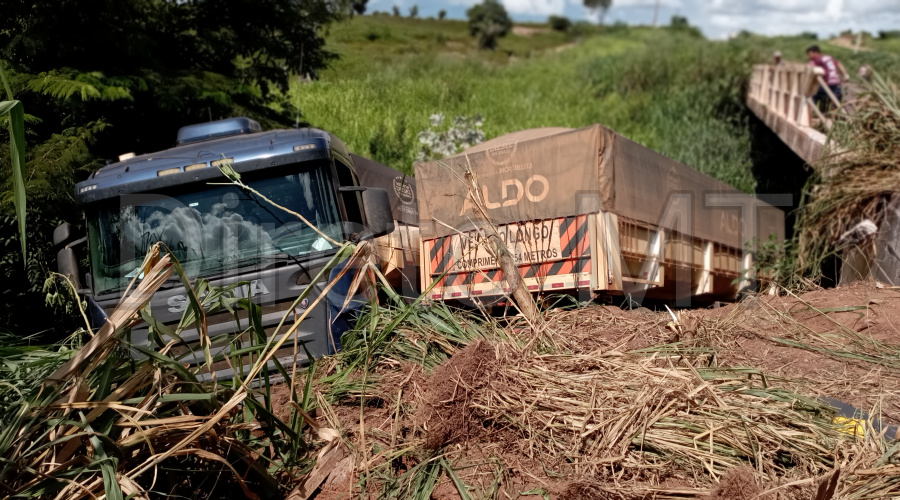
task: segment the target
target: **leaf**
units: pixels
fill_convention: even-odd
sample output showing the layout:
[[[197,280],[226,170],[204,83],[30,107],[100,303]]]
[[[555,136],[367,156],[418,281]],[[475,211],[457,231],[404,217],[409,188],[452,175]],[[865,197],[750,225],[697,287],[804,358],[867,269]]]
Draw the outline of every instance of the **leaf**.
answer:
[[[446,457],[442,457],[441,462],[451,480],[456,488],[459,495],[463,500],[473,500],[471,495],[469,494],[467,485],[459,477],[456,472],[447,460]]]
[[[859,310],[868,309],[868,306],[847,306],[843,307],[839,307],[818,309],[818,312],[826,313],[829,312],[850,312]]]
[[[24,181],[25,146],[24,115],[24,107],[20,101],[15,100],[8,83],[2,60],[0,60],[0,77],[7,93],[9,101],[0,101],[0,117],[9,115],[10,142],[11,140],[10,154],[13,180],[14,204],[19,226],[19,233],[23,262],[23,266],[27,265],[25,224],[26,210],[26,197]]]
[[[19,236],[24,266],[26,262],[26,197],[24,179],[25,144],[24,139],[24,109],[20,101],[2,101],[0,105],[0,116],[9,115],[9,125],[11,140],[10,152],[13,182],[14,199],[13,200],[19,227]]]
[[[117,479],[116,471],[118,463],[118,459],[107,454],[102,441],[94,431],[87,424],[84,429],[92,435],[89,439],[94,451],[94,460],[93,465],[99,465],[103,479],[105,493],[108,500],[125,500]]]
[[[519,496],[534,495],[538,495],[542,496],[546,500],[550,500],[550,497],[546,489],[542,488],[535,488],[533,489],[519,492]]]

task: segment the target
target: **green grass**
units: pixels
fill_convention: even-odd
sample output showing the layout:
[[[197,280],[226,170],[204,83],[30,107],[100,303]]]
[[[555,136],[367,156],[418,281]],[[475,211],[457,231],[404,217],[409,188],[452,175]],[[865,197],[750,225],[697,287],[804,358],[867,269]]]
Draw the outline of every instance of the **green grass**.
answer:
[[[581,71],[598,55],[619,53],[641,46],[640,41],[602,37],[585,42],[592,50],[554,50],[569,41],[562,33],[548,33],[532,37],[511,35],[501,41],[500,49],[495,52],[478,51],[464,23],[359,17],[333,30],[329,43],[343,57],[332,69],[323,72],[319,81],[293,86],[292,97],[307,121],[342,137],[354,151],[370,155],[410,172],[416,151],[416,134],[427,126],[430,114],[442,112],[447,116],[482,114],[485,118],[484,129],[488,138],[524,128],[546,126],[582,126],[601,120],[601,109],[593,101],[592,84]],[[380,30],[390,34],[368,42],[367,33]],[[425,26],[445,24],[447,29],[420,29]]]
[[[408,19],[385,16],[360,16],[331,28],[327,46],[342,57],[329,69],[321,73],[318,81],[294,84],[289,95],[308,123],[333,132],[346,141],[352,150],[411,173],[418,149],[417,134],[428,126],[429,115],[440,112],[449,117],[482,114],[487,139],[518,130],[545,126],[582,127],[601,122],[624,135],[749,193],[757,184],[752,174],[749,116],[743,103],[745,86],[753,64],[768,61],[773,50],[781,49],[788,60],[801,60],[811,40],[799,38],[767,38],[752,36],[725,42],[704,40],[685,32],[644,28],[595,30],[577,35],[541,30],[528,36],[513,34],[501,39],[497,52],[479,51],[464,22]],[[864,63],[894,71],[900,67],[899,55],[878,51],[853,54],[850,50],[824,43],[823,48],[841,58],[852,72]]]

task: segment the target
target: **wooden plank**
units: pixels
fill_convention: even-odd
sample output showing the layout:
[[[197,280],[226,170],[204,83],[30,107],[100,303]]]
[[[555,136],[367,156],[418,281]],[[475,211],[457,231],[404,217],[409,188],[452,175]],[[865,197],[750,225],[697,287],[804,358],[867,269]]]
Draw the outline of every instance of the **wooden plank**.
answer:
[[[706,242],[704,246],[703,254],[702,258],[703,262],[700,276],[695,294],[700,295],[708,293],[712,293],[713,289],[712,271],[713,269],[713,252],[714,250],[712,242]]]
[[[744,279],[739,283],[738,290],[739,291],[749,288],[752,284],[752,281],[755,277],[755,273],[752,272],[754,261],[753,254],[749,252],[744,254],[743,263],[743,269],[740,271],[743,273]]]
[[[900,194],[893,194],[889,203],[885,210],[885,213],[877,233],[875,243],[875,257],[873,265],[873,275],[877,281],[893,285],[900,285]]]
[[[622,271],[621,262],[622,256],[618,231],[618,218],[616,214],[608,213],[604,213],[606,230],[607,250],[607,264],[609,271],[609,278],[611,282],[610,290],[622,290]]]
[[[589,214],[589,236],[591,244],[591,289],[596,290],[605,290],[609,288],[608,270],[607,261],[607,248],[605,239],[606,233],[603,223],[603,214]]]

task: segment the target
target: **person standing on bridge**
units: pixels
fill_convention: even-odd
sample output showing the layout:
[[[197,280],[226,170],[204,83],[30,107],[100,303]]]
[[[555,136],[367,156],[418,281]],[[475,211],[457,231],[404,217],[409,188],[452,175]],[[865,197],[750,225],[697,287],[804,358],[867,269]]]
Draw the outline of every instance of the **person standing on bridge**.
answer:
[[[839,103],[843,99],[842,83],[849,80],[849,74],[840,62],[836,59],[829,55],[822,54],[819,45],[813,45],[808,48],[806,52],[809,59],[810,65],[821,69],[822,76],[825,84]],[[813,97],[814,102],[821,108],[830,109],[829,103],[830,97],[824,87],[820,85],[819,89]]]

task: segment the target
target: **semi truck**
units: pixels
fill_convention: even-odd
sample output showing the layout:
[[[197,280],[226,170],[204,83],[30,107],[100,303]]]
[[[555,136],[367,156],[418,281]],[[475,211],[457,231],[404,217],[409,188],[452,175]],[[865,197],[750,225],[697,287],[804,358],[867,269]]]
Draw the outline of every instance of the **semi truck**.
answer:
[[[349,153],[347,146],[335,135],[313,128],[262,131],[258,122],[247,118],[232,118],[180,128],[173,149],[136,156],[128,153],[76,184],[76,198],[82,208],[88,235],[77,235],[71,223],[63,223],[54,232],[60,272],[73,278],[87,303],[91,323],[98,327],[105,322],[132,278],[140,279],[141,264],[149,248],[158,242],[164,243],[191,279],[205,278],[214,286],[238,285],[234,294],[251,299],[261,307],[262,327],[270,335],[284,315],[300,316],[321,292],[325,284],[311,282],[338,250],[333,242],[373,240],[385,274],[401,288],[411,289],[408,278],[417,276],[414,265],[418,260],[416,189],[414,180],[391,168]],[[305,344],[299,361],[332,353],[349,325],[344,297],[334,290],[301,324],[296,337]],[[186,289],[174,278],[155,294],[150,305],[152,315],[165,325],[176,325],[189,305]],[[194,348],[200,337],[196,329],[182,332],[183,343],[172,350],[185,365],[204,364],[204,350]],[[229,312],[207,317],[209,338],[225,338],[248,326],[246,317],[240,326]],[[233,369],[223,357],[229,353],[228,341],[212,347],[211,354],[221,361],[205,371],[208,377],[214,370],[219,378],[229,377]],[[131,330],[131,343],[153,348],[146,323]],[[250,190],[231,184],[218,167],[227,162]],[[322,234],[263,198],[305,216]],[[294,361],[292,341],[289,347],[277,355],[282,362]],[[307,286],[314,289],[291,313],[291,305]],[[78,269],[83,256],[90,262],[89,269]]]
[[[417,164],[415,178],[351,152],[337,136],[315,128],[262,131],[258,123],[243,117],[181,127],[174,148],[138,156],[126,154],[76,185],[77,198],[83,209],[88,235],[80,237],[67,222],[54,231],[60,272],[73,277],[87,302],[92,324],[99,327],[116,305],[129,282],[140,277],[142,261],[150,246],[163,241],[191,278],[206,278],[214,287],[241,284],[235,291],[261,307],[263,328],[269,336],[285,315],[300,316],[325,287],[311,281],[337,251],[332,241],[374,240],[383,272],[406,296],[415,297],[424,289],[430,301],[498,303],[511,293],[494,248],[486,244],[487,225],[494,228],[511,252],[527,289],[535,294],[575,294],[586,299],[626,295],[687,305],[734,299],[753,261],[749,248],[754,241],[784,238],[784,215],[781,210],[629,140],[600,125],[580,129],[542,128],[504,135],[446,159]],[[296,336],[306,347],[297,359],[292,344],[277,356],[284,365],[335,352],[352,314],[338,285],[301,325]],[[165,325],[177,324],[189,303],[184,287],[175,279],[157,291],[150,305],[152,315]],[[196,330],[188,330],[175,350],[185,363],[200,366],[205,360]],[[226,338],[242,329],[230,313],[208,316],[208,336]],[[252,190],[230,184],[218,167],[227,162]],[[133,328],[131,342],[152,347],[147,325]],[[235,369],[225,360],[203,369],[227,378]],[[273,202],[302,215],[328,238],[290,214],[274,207]],[[313,293],[290,312],[297,297],[310,286]],[[229,345],[213,345],[212,356],[228,355]],[[89,269],[79,270],[80,257],[88,257]]]
[[[423,288],[436,281],[429,293],[429,300],[491,303],[511,293],[494,248],[487,241],[487,225],[493,225],[511,252],[527,289],[536,294],[575,294],[587,299],[628,295],[636,300],[653,299],[679,306],[702,305],[721,300],[734,300],[740,288],[747,286],[747,270],[752,268],[752,247],[760,241],[784,240],[784,213],[779,208],[729,186],[628,139],[603,126],[595,125],[581,129],[547,128],[520,131],[487,141],[450,158],[418,164],[415,169],[419,198],[422,266],[420,278]]]

